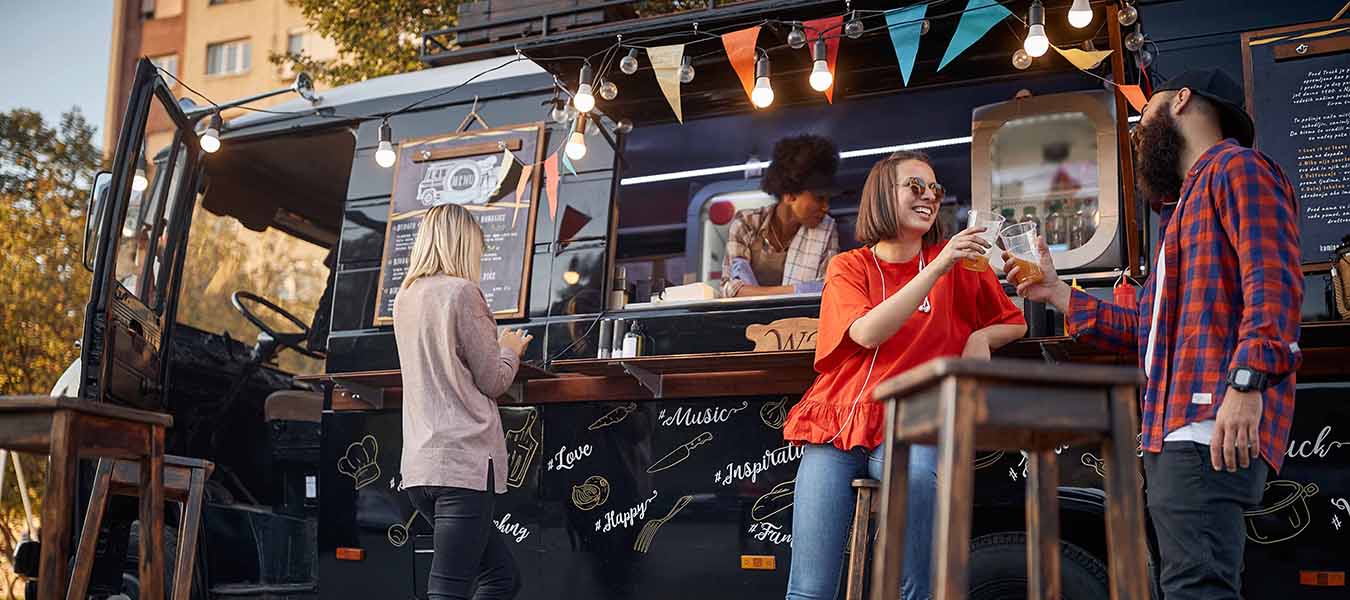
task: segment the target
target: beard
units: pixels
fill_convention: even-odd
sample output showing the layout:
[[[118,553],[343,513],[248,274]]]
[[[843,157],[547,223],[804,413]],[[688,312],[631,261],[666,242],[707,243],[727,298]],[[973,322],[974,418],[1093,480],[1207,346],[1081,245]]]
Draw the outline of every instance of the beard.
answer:
[[[1156,115],[1152,123],[1146,125],[1141,122],[1136,133],[1135,155],[1136,159],[1136,182],[1153,211],[1160,212],[1163,204],[1173,204],[1178,201],[1183,182],[1179,167],[1185,142],[1170,112],[1163,110]]]

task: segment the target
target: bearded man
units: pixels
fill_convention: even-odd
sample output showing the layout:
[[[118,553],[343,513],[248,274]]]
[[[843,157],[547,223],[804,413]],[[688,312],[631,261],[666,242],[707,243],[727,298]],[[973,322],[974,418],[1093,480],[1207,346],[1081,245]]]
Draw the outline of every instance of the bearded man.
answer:
[[[1242,88],[1221,70],[1190,70],[1162,85],[1148,103],[1133,136],[1138,184],[1164,224],[1159,251],[1135,308],[1117,306],[1071,288],[1055,276],[1049,250],[1041,240],[1043,282],[1019,285],[1018,293],[1029,300],[1051,303],[1067,316],[1070,335],[1113,352],[1137,352],[1148,379],[1141,410],[1148,511],[1158,537],[1160,580],[1166,600],[1239,599],[1245,534],[1242,512],[1260,504],[1269,468],[1278,472],[1284,458],[1294,410],[1295,376],[1302,357],[1297,344],[1303,288],[1295,195],[1283,171],[1269,157],[1250,148],[1255,134],[1252,120],[1242,107]]]

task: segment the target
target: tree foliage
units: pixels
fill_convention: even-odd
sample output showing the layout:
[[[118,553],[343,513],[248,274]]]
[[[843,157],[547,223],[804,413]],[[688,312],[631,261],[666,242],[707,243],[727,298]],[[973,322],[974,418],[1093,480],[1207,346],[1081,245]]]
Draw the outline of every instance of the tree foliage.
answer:
[[[455,26],[457,5],[463,0],[291,0],[301,11],[313,31],[334,43],[339,51],[336,59],[318,60],[303,52],[298,56],[285,53],[273,53],[268,57],[273,64],[307,72],[317,80],[335,86],[418,69],[422,66],[419,59],[422,32]]]

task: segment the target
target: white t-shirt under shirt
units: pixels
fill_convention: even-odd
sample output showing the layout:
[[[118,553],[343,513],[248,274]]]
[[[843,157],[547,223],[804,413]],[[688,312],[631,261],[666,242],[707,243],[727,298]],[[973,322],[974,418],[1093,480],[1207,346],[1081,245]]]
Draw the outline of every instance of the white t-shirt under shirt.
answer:
[[[1147,377],[1151,378],[1151,368],[1162,295],[1163,283],[1165,279],[1166,267],[1164,247],[1160,243],[1159,254],[1155,276],[1155,286],[1151,322],[1144,360],[1144,370]],[[1215,424],[1213,418],[1188,424],[1171,432],[1165,436],[1164,442],[1188,441],[1203,445],[1209,445],[1212,438]],[[1209,398],[1208,393],[1204,397]]]

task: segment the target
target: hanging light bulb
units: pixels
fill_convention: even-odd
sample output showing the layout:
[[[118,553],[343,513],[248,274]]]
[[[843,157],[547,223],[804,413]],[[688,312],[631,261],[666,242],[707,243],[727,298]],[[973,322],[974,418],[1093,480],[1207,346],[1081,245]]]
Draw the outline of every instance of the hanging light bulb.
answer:
[[[860,39],[865,32],[865,27],[857,11],[852,11],[849,21],[845,24],[844,31],[845,35],[851,39]]]
[[[1136,52],[1141,48],[1142,48],[1146,40],[1145,36],[1138,28],[1125,38],[1124,42],[1125,46],[1128,50]]]
[[[132,188],[132,192],[142,192],[148,188],[149,183],[145,169],[138,167],[135,172],[133,177]]]
[[[1043,55],[1048,51],[1050,43],[1044,29],[1044,8],[1039,0],[1035,0],[1030,7],[1028,19],[1029,27],[1027,35],[1024,41],[1024,48],[1031,57],[1038,57]]]
[[[383,168],[390,168],[396,163],[397,156],[392,147],[391,141],[392,137],[391,128],[387,121],[381,124],[379,131],[379,143],[374,157],[377,164]]]
[[[616,125],[615,130],[618,134],[626,135],[632,132],[634,126],[631,120],[627,119],[620,119]]]
[[[1118,22],[1123,26],[1130,26],[1136,23],[1138,18],[1138,11],[1132,4],[1128,4],[1118,12]]]
[[[552,107],[549,112],[549,116],[552,121],[560,124],[569,121],[571,117],[568,105],[559,97],[555,97],[552,101]]]
[[[923,19],[921,23],[920,35],[926,35],[930,31],[931,27],[931,23],[929,19]]]
[[[1093,17],[1093,11],[1088,0],[1074,0],[1074,1],[1068,13],[1068,21],[1072,27],[1080,29],[1084,28],[1091,24]]]
[[[637,48],[631,48],[627,55],[622,58],[619,65],[620,69],[624,74],[631,75],[635,74],[639,67],[637,56],[639,51]]]
[[[826,58],[827,52],[827,47],[825,41],[818,38],[812,48],[813,67],[809,77],[810,86],[815,90],[819,92],[823,92],[829,89],[833,83],[833,76],[829,69]]]
[[[752,103],[759,108],[765,108],[771,105],[774,100],[774,93],[770,83],[769,77],[770,73],[769,61],[767,57],[761,56],[756,63],[756,82],[753,90],[751,96]]]
[[[583,114],[578,116],[573,130],[570,134],[565,147],[565,152],[568,158],[572,160],[579,160],[585,157],[587,150],[585,143],[584,134],[586,126],[587,115]]]
[[[573,104],[577,110],[583,113],[588,113],[594,108],[595,104],[591,82],[593,74],[592,70],[589,64],[584,64],[579,75],[579,85],[576,93],[573,98]]]
[[[1032,65],[1034,59],[1025,49],[1019,48],[1012,54],[1012,63],[1015,68],[1019,70],[1024,70],[1028,68]]]
[[[1147,69],[1152,65],[1156,56],[1155,52],[1144,46],[1139,49],[1136,56],[1136,64],[1141,69]]]
[[[218,111],[213,113],[207,127],[202,133],[199,138],[199,144],[202,150],[207,153],[213,153],[220,149],[221,143],[219,138],[221,126],[221,119]]]
[[[607,101],[613,101],[618,95],[619,91],[616,84],[606,79],[607,80],[602,80],[599,90],[600,97]]]
[[[682,84],[687,84],[693,81],[695,74],[695,70],[692,64],[692,58],[689,56],[684,56],[678,72],[679,80]]]
[[[801,49],[806,45],[807,41],[803,26],[799,23],[794,23],[790,32],[787,38],[787,42],[790,47],[794,49]]]

